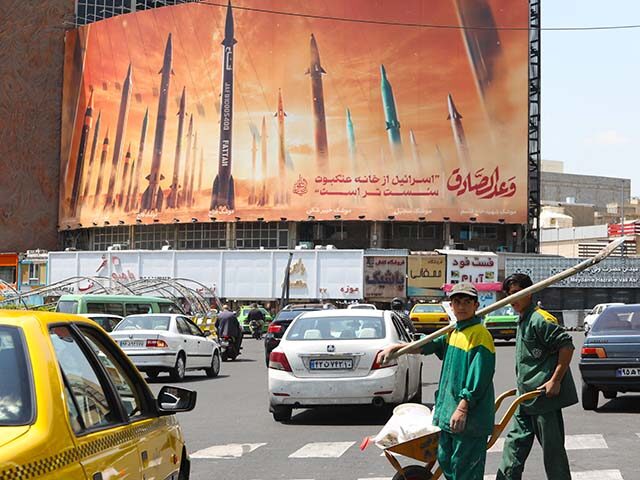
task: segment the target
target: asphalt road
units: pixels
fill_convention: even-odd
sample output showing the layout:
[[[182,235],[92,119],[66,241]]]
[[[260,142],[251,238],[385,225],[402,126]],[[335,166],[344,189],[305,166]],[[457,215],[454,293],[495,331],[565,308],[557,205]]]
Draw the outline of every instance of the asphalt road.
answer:
[[[178,415],[192,459],[192,480],[225,479],[287,480],[298,479],[320,480],[337,479],[390,479],[395,471],[374,445],[363,452],[358,447],[363,437],[377,434],[391,415],[391,408],[354,407],[308,410],[295,410],[291,424],[276,423],[268,411],[267,396],[267,373],[262,342],[245,337],[243,352],[236,361],[223,363],[220,376],[212,380],[199,372],[191,373],[182,385],[198,391],[198,402],[194,411]],[[631,480],[640,478],[640,461],[637,453],[640,446],[640,395],[625,394],[613,400],[600,399],[600,410],[586,413],[579,404],[564,410],[568,451],[574,480]],[[514,344],[497,341],[496,393],[514,388]],[[434,357],[424,357],[423,398],[425,404],[431,407],[440,371],[440,361]],[[529,458],[524,478],[532,480],[545,479],[540,447],[536,443]],[[487,456],[486,479],[493,478],[500,460],[501,451],[490,451]],[[573,333],[577,351],[572,364],[572,371],[579,390],[580,375],[577,367],[579,352],[583,339],[582,333]],[[169,378],[161,375],[151,386],[156,392]],[[401,465],[420,463],[413,460],[401,459]]]

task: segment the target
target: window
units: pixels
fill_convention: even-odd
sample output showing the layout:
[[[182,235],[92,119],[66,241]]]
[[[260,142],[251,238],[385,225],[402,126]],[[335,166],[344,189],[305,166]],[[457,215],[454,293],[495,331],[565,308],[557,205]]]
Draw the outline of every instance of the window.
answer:
[[[413,310],[413,313],[445,313],[444,309],[441,305],[437,304],[430,305],[428,304],[419,304],[421,305],[416,305]]]
[[[190,331],[191,335],[198,336],[203,336],[203,334],[201,330],[194,324],[190,321],[187,321],[187,325]]]
[[[136,389],[134,381],[126,374],[124,369],[120,363],[104,345],[103,340],[99,338],[94,332],[87,328],[79,327],[85,339],[101,362],[115,387],[129,419],[134,419],[143,415],[143,396]]]
[[[137,304],[125,303],[125,314],[126,316],[130,315],[143,314],[153,313],[152,306],[149,304]]]
[[[227,223],[193,223],[189,224],[183,224],[178,227],[178,249],[218,249],[227,247],[227,242],[226,238],[227,232]]]
[[[115,315],[124,316],[124,311],[122,303],[109,302],[101,303],[87,302],[87,313],[103,313]]]
[[[159,312],[163,313],[167,313],[174,314],[183,313],[179,307],[176,304],[172,303],[160,303],[158,304],[159,310]]]
[[[250,249],[252,248],[257,249],[261,247],[274,249],[283,248],[288,248],[288,242],[289,236],[288,227],[286,222],[243,222],[236,225],[236,247]]]
[[[391,228],[385,231],[385,239],[416,239],[420,240],[425,239],[436,239],[436,226],[432,224],[420,223],[413,223],[391,222]]]
[[[120,322],[114,330],[160,330],[165,331],[169,329],[170,320],[169,316],[160,315],[156,316],[147,315],[143,316],[131,316],[127,317]]]
[[[58,301],[56,309],[57,312],[74,314],[78,312],[78,301],[74,300],[66,300],[62,301]],[[96,312],[99,313],[104,313],[102,312]]]
[[[130,227],[126,226],[119,226],[115,227],[107,227],[91,229],[93,233],[93,250],[105,250],[112,245],[117,244],[128,246],[130,245]]]
[[[0,280],[2,280],[8,283],[12,283],[12,284],[16,282],[16,267],[14,266],[0,266]]]
[[[134,245],[135,249],[140,249],[159,250],[164,246],[169,245],[175,248],[176,228],[174,225],[140,225],[135,227],[134,236]]]
[[[411,342],[407,332],[402,322],[397,315],[393,314],[392,317],[392,322],[400,340],[406,342]]]
[[[115,413],[114,407],[107,397],[108,388],[100,380],[97,373],[87,357],[77,342],[69,327],[61,326],[50,329],[50,337],[70,396],[67,400],[67,404],[72,403],[74,408],[70,410],[70,420],[76,431],[102,427],[118,423],[119,419]]]
[[[191,332],[187,323],[185,319],[181,317],[176,317],[177,328],[180,334],[187,335],[191,335]]]
[[[31,423],[34,416],[34,407],[32,399],[32,382],[30,376],[30,370],[23,338],[18,327],[0,326],[0,365],[3,371],[0,375],[0,426],[17,425],[25,425]]]
[[[76,0],[76,21],[77,25],[83,25],[107,18],[126,13],[164,6],[201,1],[199,0],[101,0]]]
[[[385,337],[384,319],[380,317],[316,317],[300,318],[295,321],[289,329],[287,335],[287,340],[342,340],[365,339],[379,339]]]

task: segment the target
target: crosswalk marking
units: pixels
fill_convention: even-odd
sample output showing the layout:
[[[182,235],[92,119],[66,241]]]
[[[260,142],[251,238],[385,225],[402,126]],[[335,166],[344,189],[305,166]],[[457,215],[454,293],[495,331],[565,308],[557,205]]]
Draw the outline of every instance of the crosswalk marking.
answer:
[[[565,446],[566,450],[604,449],[609,448],[603,436],[599,434],[587,434],[585,435],[567,435],[565,438]],[[504,448],[505,438],[499,438],[493,446],[487,451],[490,453],[502,452]]]
[[[289,458],[338,458],[343,455],[346,451],[348,449],[356,443],[354,442],[317,442],[313,443],[308,443],[289,456]]]
[[[601,470],[597,471],[593,471],[575,472],[571,472],[571,476],[572,480],[624,480],[619,470]],[[497,475],[484,475],[484,480],[495,480]]]
[[[253,451],[262,446],[266,445],[266,443],[257,443],[253,444],[232,444],[212,446],[198,451],[190,455],[191,458],[212,459],[221,459],[240,458],[245,454]]]

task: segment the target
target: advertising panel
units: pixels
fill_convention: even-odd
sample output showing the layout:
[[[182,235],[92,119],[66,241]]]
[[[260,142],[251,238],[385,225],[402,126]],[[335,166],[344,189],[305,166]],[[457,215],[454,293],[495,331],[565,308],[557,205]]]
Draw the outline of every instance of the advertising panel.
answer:
[[[441,289],[446,280],[446,257],[442,255],[409,255],[408,260],[407,294],[409,297],[420,296],[428,296],[433,294],[433,289]]]
[[[306,219],[435,220],[523,223],[527,216],[527,139],[528,3],[505,0],[431,0],[427,9],[423,0],[393,1],[345,0],[241,0],[230,6],[208,3],[188,3],[113,17],[67,32],[64,79],[61,167],[59,222],[61,230],[92,225],[202,221]],[[519,26],[523,29],[495,29],[501,25]],[[425,29],[422,24],[448,27]]]
[[[404,297],[405,295],[407,268],[407,257],[377,256],[368,256],[364,258],[364,296],[368,299],[391,299],[395,297]]]
[[[447,279],[448,283],[453,284],[463,282],[470,282],[475,284],[486,283],[494,283],[498,281],[498,259],[496,254],[492,253],[477,252],[457,251],[451,251],[451,253],[447,253]]]

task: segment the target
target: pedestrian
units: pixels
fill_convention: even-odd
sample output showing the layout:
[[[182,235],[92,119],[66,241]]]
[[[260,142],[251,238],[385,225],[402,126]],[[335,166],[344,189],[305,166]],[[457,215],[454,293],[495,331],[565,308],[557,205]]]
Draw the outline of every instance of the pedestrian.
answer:
[[[568,458],[564,445],[565,435],[562,408],[575,404],[578,400],[575,386],[569,368],[574,349],[572,338],[558,322],[554,316],[538,307],[532,302],[532,295],[527,295],[511,304],[520,317],[516,337],[516,371],[518,394],[522,394],[541,388],[545,391],[544,395],[520,405],[514,416],[506,438],[501,463],[497,473],[497,480],[520,480],[535,437],[542,447],[546,475],[549,480],[571,480]],[[532,285],[531,277],[518,273],[510,276],[503,282],[503,290],[506,294],[511,295]]]
[[[240,352],[243,336],[243,332],[235,312],[230,311],[228,304],[224,304],[222,307],[222,311],[219,313],[215,323],[216,330],[219,338],[227,336],[233,339],[238,353]]]
[[[494,397],[493,378],[495,370],[495,349],[492,337],[475,312],[479,306],[477,289],[470,283],[464,282],[454,285],[449,295],[457,321],[455,329],[447,335],[438,338],[422,347],[421,353],[425,355],[435,353],[443,362],[434,409],[433,423],[441,429],[437,457],[446,480],[483,480],[486,457],[487,437],[492,433],[494,425]],[[379,354],[378,359],[383,364],[390,354],[406,344],[396,344],[387,347]]]

